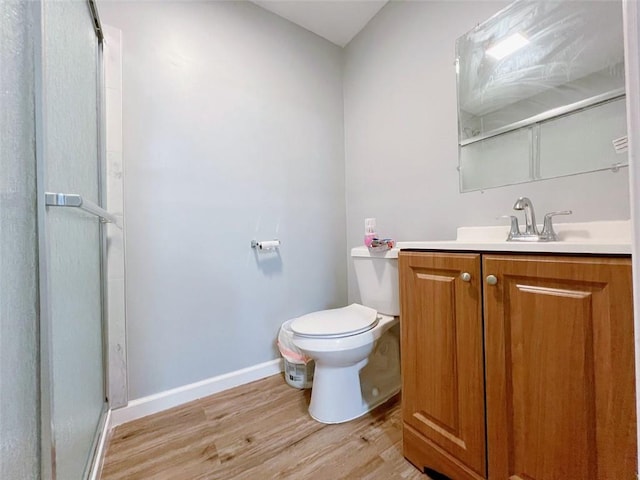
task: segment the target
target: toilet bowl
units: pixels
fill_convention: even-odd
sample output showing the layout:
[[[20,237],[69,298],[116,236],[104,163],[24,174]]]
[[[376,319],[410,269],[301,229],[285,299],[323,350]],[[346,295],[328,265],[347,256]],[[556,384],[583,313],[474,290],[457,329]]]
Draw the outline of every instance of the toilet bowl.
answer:
[[[341,423],[360,417],[388,399],[400,390],[399,332],[397,327],[399,310],[397,272],[397,250],[378,254],[371,253],[366,247],[356,247],[351,252],[364,305],[353,304],[343,308],[314,312],[295,319],[290,324],[294,345],[316,362],[309,411],[312,417],[321,423]]]

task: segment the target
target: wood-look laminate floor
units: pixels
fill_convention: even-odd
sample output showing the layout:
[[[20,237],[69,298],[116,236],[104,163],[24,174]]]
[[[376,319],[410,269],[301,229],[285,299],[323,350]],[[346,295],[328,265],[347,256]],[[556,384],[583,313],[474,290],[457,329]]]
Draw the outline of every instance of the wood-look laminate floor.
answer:
[[[211,480],[252,479],[257,480],[280,479],[358,480],[429,479],[402,457],[401,449],[401,415],[398,395],[360,419],[337,425],[320,424],[309,417],[307,410],[310,392],[297,390],[287,385],[280,374],[119,426],[112,433],[108,446],[101,480],[169,479],[184,480],[206,479]]]

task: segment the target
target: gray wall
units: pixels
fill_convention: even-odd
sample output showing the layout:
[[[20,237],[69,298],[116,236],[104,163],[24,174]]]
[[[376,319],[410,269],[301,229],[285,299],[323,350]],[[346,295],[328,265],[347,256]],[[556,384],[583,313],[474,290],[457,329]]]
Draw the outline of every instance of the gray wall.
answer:
[[[37,311],[38,295],[36,217],[36,174],[34,108],[34,45],[35,27],[28,2],[3,2],[0,6],[0,30],[2,37],[0,45],[0,103],[2,110],[0,117],[0,129],[2,136],[0,143],[0,391],[0,479],[38,479],[40,470],[39,455],[39,409]]]
[[[600,172],[462,194],[458,189],[456,100],[454,63],[455,39],[505,6],[509,2],[460,2],[431,1],[427,2],[390,2],[346,48],[344,80],[347,223],[347,245],[352,246],[362,243],[364,217],[376,217],[380,234],[402,240],[454,239],[457,226],[501,224],[498,216],[509,213],[517,196],[530,196],[539,215],[547,211],[571,209],[575,212],[569,221],[584,221],[629,218],[628,173],[626,167],[617,173]],[[349,267],[349,299],[358,300],[353,273]]]
[[[101,21],[123,30],[123,149],[125,169],[127,328],[130,394],[133,399],[277,358],[275,341],[280,324],[287,319],[317,309],[341,306],[346,302],[344,163],[342,78],[342,49],[248,2],[158,2],[118,3],[100,2]],[[280,255],[257,255],[250,247],[250,240],[281,239]]]
[[[403,240],[452,239],[458,226],[499,224],[498,216],[509,213],[516,196],[531,196],[539,213],[563,209],[575,210],[571,221],[629,219],[628,170],[587,174],[463,194],[458,189],[455,73],[453,65],[455,39],[505,6],[508,2],[390,2],[344,50],[247,2],[175,3],[100,3],[103,22],[123,30],[123,53],[125,198],[127,221],[127,304],[130,398],[140,397],[278,357],[273,341],[281,321],[304,312],[343,305],[347,298],[346,272],[349,268],[349,299],[358,300],[347,249],[362,243],[364,217],[377,217],[379,233]],[[251,238],[283,240],[280,257],[257,257],[248,246]]]

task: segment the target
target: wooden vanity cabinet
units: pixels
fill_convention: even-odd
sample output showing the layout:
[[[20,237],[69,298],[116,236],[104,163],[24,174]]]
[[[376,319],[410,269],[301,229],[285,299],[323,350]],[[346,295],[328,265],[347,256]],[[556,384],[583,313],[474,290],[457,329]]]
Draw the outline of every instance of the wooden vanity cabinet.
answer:
[[[637,462],[631,264],[629,258],[403,252],[399,256],[401,308],[403,397],[403,447],[405,456],[421,470],[426,467],[458,480],[636,480]],[[489,285],[489,275],[498,281]]]
[[[405,457],[421,469],[425,466],[445,474],[456,480],[485,478],[486,466],[484,373],[481,279],[481,257],[477,254],[400,253],[399,260],[401,311],[401,358],[402,380],[403,448]],[[461,279],[464,273],[469,274],[468,281]]]

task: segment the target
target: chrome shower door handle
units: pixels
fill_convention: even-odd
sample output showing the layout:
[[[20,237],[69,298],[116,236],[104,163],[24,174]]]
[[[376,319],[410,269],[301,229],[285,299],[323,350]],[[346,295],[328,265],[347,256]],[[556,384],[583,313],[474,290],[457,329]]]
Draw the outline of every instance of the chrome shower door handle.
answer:
[[[87,212],[98,217],[102,223],[112,223],[122,230],[122,228],[118,219],[118,218],[92,202],[84,199],[78,194],[73,194],[45,192],[45,205],[55,207],[75,207]]]

